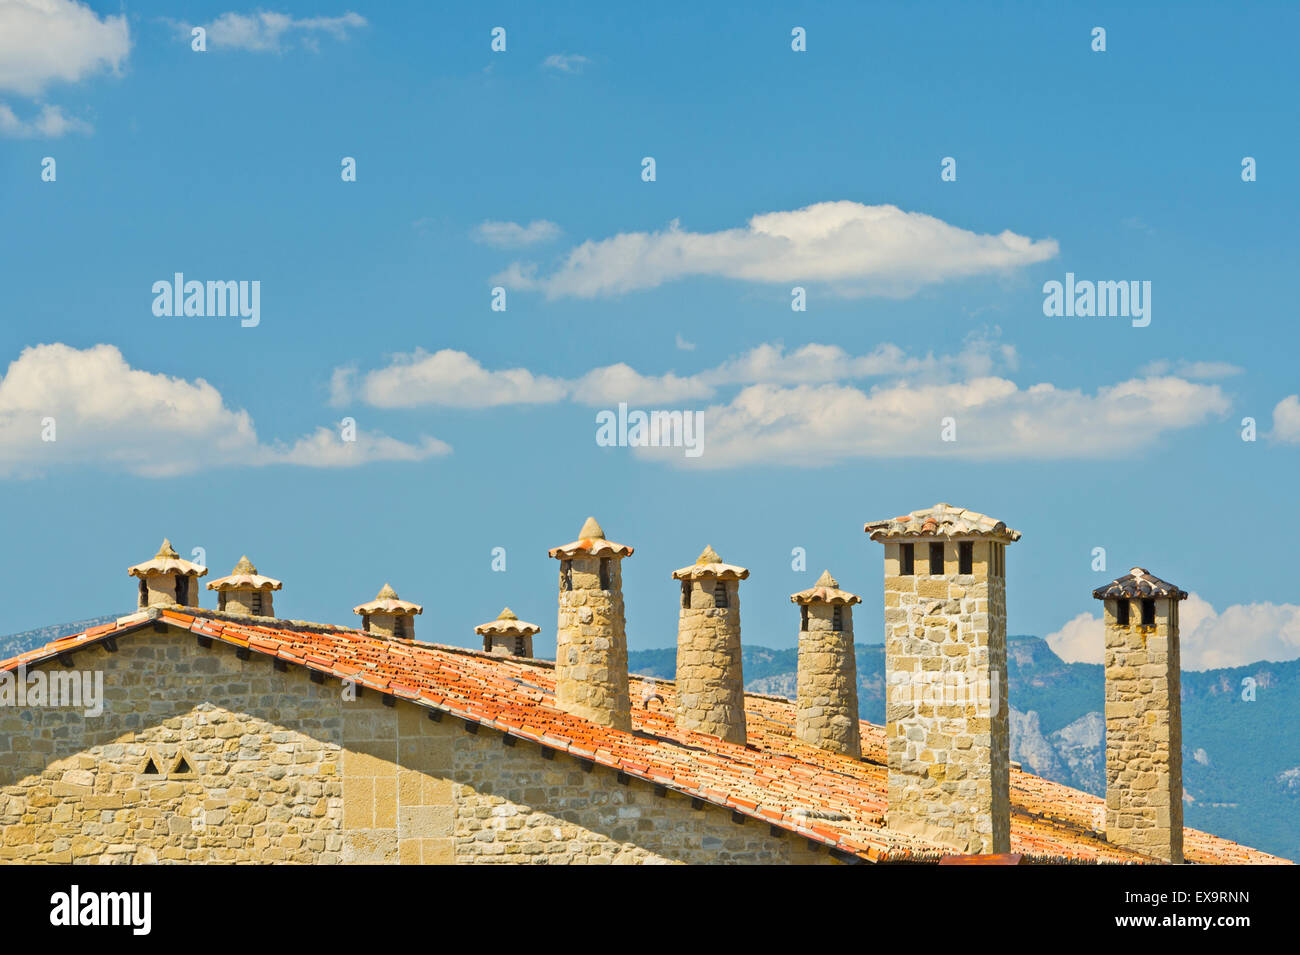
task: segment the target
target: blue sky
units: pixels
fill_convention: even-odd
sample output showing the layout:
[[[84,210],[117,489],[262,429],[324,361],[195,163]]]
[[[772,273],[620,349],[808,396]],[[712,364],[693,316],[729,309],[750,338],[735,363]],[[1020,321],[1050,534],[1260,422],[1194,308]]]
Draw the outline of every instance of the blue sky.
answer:
[[[859,640],[880,640],[882,555],[861,524],[944,501],[998,516],[1025,535],[1008,553],[1010,632],[1046,635],[1071,659],[1100,655],[1091,589],[1139,564],[1195,593],[1182,622],[1189,667],[1300,656],[1300,612],[1289,518],[1300,448],[1294,277],[1298,200],[1293,7],[1032,5],[757,4],[729,13],[667,2],[632,13],[595,4],[383,5],[76,4],[66,0],[0,2],[0,269],[0,479],[5,537],[0,632],[132,609],[128,564],[151,557],[164,535],[184,554],[201,545],[216,577],[245,553],[284,584],[279,613],[341,624],[386,581],[425,606],[421,638],[473,646],[472,628],[506,605],[543,627],[538,649],[552,652],[556,569],[545,548],[572,540],[588,513],[636,551],[623,568],[632,649],[673,645],[677,607],[671,572],[709,545],[753,573],[741,589],[746,643],[793,646],[798,618],[787,598],[827,568],[865,600],[856,617]],[[703,413],[704,454],[597,446],[595,415],[618,405]],[[260,281],[261,321],[153,315],[154,281],[186,278]],[[1070,273],[1087,280],[1151,282],[1151,319],[1045,317],[1043,285]],[[359,442],[339,442],[342,418],[356,419]],[[958,440],[940,442],[940,418],[952,415]],[[791,311],[791,287],[807,289],[807,311]],[[191,50],[192,25],[207,29],[207,51]],[[357,182],[341,181],[341,158],[356,158]],[[940,181],[942,158],[956,159],[957,181]],[[489,49],[495,26],[506,27],[506,52]],[[490,309],[492,287],[506,288],[507,310]],[[1256,159],[1257,181],[1242,181],[1242,157]],[[1241,440],[1245,416],[1257,420],[1258,441]],[[506,548],[506,572],[492,571],[492,548]],[[791,50],[793,27],[806,29],[807,51]],[[1093,547],[1106,548],[1107,572],[1093,571]],[[41,181],[43,158],[56,159],[57,180]],[[57,440],[40,441],[45,416],[56,420]],[[1106,52],[1091,50],[1095,26],[1106,28]],[[791,569],[793,548],[807,550],[806,571]]]

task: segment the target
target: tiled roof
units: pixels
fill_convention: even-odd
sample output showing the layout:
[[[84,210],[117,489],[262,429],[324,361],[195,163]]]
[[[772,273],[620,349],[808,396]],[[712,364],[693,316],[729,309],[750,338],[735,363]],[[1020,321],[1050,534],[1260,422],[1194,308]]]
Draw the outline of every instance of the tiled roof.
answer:
[[[1188,594],[1176,586],[1153,575],[1141,567],[1133,567],[1130,573],[1116,579],[1109,584],[1094,590],[1093,595],[1096,599],[1119,598],[1168,597],[1175,599],[1186,599]]]
[[[850,605],[861,602],[861,597],[840,589],[837,581],[830,575],[829,570],[824,570],[823,574],[818,579],[813,587],[791,595],[790,600],[797,604],[804,605],[816,602],[845,605]]]
[[[180,558],[168,539],[164,540],[154,558],[128,568],[128,575],[143,578],[160,575],[184,575],[198,577],[208,574],[207,568]]]
[[[422,606],[408,601],[401,600],[390,584],[385,583],[374,600],[354,607],[353,612],[360,615],[387,614],[399,615],[422,614]]]
[[[549,557],[560,559],[569,559],[574,557],[629,556],[635,551],[633,547],[607,540],[604,531],[594,517],[588,517],[580,530],[578,540],[548,550]]]
[[[949,852],[922,839],[886,829],[887,773],[884,729],[862,722],[862,761],[819,749],[794,738],[794,703],[775,697],[746,694],[747,746],[677,729],[673,719],[675,690],[671,681],[632,679],[631,699],[640,699],[648,685],[664,699],[658,708],[633,708],[633,733],[611,729],[555,709],[553,664],[397,639],[381,639],[356,630],[270,620],[259,623],[191,608],[145,610],[0,663],[0,672],[41,662],[153,625],[155,619],[194,634],[295,664],[586,760],[799,835],[849,856],[872,861],[937,861]],[[1014,769],[1011,773],[1012,849],[1028,861],[1133,863],[1154,861],[1104,841],[1104,800]],[[1277,863],[1287,861],[1189,828],[1185,838],[1185,858],[1197,863]]]
[[[474,627],[474,633],[481,635],[505,635],[509,636],[522,635],[534,635],[540,632],[540,626],[521,620],[507,607],[502,610],[497,619]]]
[[[912,537],[983,538],[1013,542],[1020,539],[1020,533],[1007,527],[1004,522],[980,513],[939,502],[932,507],[919,510],[887,520],[867,523],[863,529],[874,541],[881,541]]]
[[[693,564],[676,570],[672,573],[672,579],[693,580],[707,577],[730,580],[742,580],[748,578],[750,572],[746,568],[724,563],[711,546],[707,546]]]
[[[282,589],[282,582],[259,574],[256,568],[246,555],[241,557],[228,576],[216,579],[207,584],[207,590],[224,591],[253,589],[278,590]]]

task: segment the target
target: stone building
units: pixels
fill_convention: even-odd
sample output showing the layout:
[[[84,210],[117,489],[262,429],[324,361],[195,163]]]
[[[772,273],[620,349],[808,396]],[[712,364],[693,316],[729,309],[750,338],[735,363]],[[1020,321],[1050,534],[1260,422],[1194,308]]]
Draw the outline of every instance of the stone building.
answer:
[[[147,583],[142,608],[0,663],[0,739],[0,862],[97,863],[210,862],[380,863],[909,863],[954,860],[949,842],[893,826],[885,812],[894,795],[896,716],[886,728],[860,722],[858,754],[805,740],[796,703],[777,697],[744,693],[745,743],[679,725],[678,681],[628,677],[619,565],[632,549],[609,541],[591,520],[577,541],[550,552],[561,561],[559,662],[416,641],[395,631],[419,611],[387,589],[359,610],[370,630],[252,614],[249,607],[203,610],[175,578],[200,576],[167,546],[153,562],[133,568]],[[969,812],[1005,815],[968,828],[977,833],[1008,831],[1010,857],[1025,862],[1159,862],[1161,841],[1139,846],[1107,835],[1104,801],[1010,767],[1009,800],[1000,804],[976,790]],[[1197,863],[1269,863],[1285,861],[1188,828],[1183,834],[1183,858]],[[834,585],[826,576],[807,594],[811,633],[848,634],[850,621],[834,625]],[[963,534],[979,533],[983,561],[1014,532],[966,516]],[[848,684],[831,681],[818,690],[838,712],[847,705]],[[989,765],[994,745],[968,717],[957,715]],[[951,588],[994,568],[963,573],[959,547]],[[965,634],[961,596],[950,595],[957,632]],[[1113,780],[1120,787],[1136,785],[1131,762]],[[912,650],[924,668],[932,656],[920,642]],[[826,612],[830,628],[811,627]],[[907,605],[928,616],[928,602]],[[810,660],[818,674],[836,669]],[[952,807],[934,801],[942,819]]]
[[[889,826],[968,853],[1005,853],[1009,851],[1009,735],[1006,662],[1005,547],[1021,537],[1002,522],[981,514],[942,503],[889,520],[865,524],[865,532],[885,546],[885,641],[889,754]]]
[[[827,569],[812,588],[791,595],[791,601],[799,605],[801,614],[797,661],[796,736],[804,742],[857,758],[861,755],[856,663],[851,606],[862,601],[860,597],[842,590]]]
[[[1130,573],[1093,592],[1094,597],[1103,601],[1105,630],[1106,832],[1108,840],[1177,864],[1183,862],[1183,807],[1178,604],[1189,594],[1137,566]]]
[[[707,546],[694,563],[671,574],[681,585],[676,665],[676,724],[682,730],[706,733],[734,743],[746,743],[746,730],[740,632],[739,582],[749,576],[748,569],[724,563],[711,547]]]

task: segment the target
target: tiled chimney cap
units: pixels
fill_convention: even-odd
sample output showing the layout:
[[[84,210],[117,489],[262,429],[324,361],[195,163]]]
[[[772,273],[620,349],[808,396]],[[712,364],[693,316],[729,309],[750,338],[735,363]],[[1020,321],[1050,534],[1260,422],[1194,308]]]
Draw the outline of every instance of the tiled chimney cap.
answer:
[[[959,539],[976,538],[998,540],[1009,543],[1020,539],[1020,532],[1008,528],[1004,522],[980,513],[942,503],[887,520],[867,523],[863,529],[875,541],[895,540],[909,538],[940,538]]]
[[[1129,574],[1120,577],[1110,583],[1093,591],[1093,595],[1095,599],[1122,598],[1165,597],[1180,600],[1188,598],[1188,594],[1176,586],[1153,575],[1141,567],[1133,567]]]
[[[723,579],[743,580],[749,576],[749,571],[745,568],[724,563],[710,545],[706,547],[694,564],[674,571],[672,575],[672,579],[690,580],[708,577]]]
[[[198,577],[208,574],[207,568],[180,558],[168,539],[164,539],[163,543],[153,559],[128,568],[128,575],[144,578],[160,575],[184,575]]]
[[[474,633],[481,635],[530,636],[539,633],[541,628],[535,624],[518,620],[517,616],[507,607],[502,610],[497,619],[474,627]]]
[[[282,590],[282,581],[259,575],[256,568],[246,556],[241,556],[230,575],[213,580],[206,585],[208,590],[221,591],[244,590]]]
[[[385,583],[373,601],[354,607],[354,613],[360,615],[389,614],[395,615],[422,614],[422,606],[411,602],[399,599],[397,594],[390,584]]]
[[[840,589],[837,581],[830,575],[829,570],[825,570],[812,588],[791,595],[790,600],[796,604],[805,605],[817,602],[824,603],[846,605],[861,603],[861,597]]]
[[[570,543],[549,549],[548,553],[551,558],[566,559],[574,557],[629,556],[633,553],[633,547],[606,540],[603,530],[594,517],[588,517],[579,533],[579,539]]]

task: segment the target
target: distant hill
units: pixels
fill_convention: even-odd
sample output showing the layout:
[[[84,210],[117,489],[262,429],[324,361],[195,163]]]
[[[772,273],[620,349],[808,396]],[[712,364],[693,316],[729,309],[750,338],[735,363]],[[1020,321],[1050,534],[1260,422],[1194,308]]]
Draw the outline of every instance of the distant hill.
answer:
[[[115,621],[119,615],[109,615],[84,620],[52,625],[38,629],[0,636],[0,660],[9,658],[65,636],[82,632],[92,627]]]
[[[1205,671],[1184,671],[1182,679],[1185,824],[1300,861],[1300,734],[1291,730],[1300,723],[1300,659]],[[1011,753],[1029,771],[1090,793],[1105,795],[1104,724],[1104,677],[1102,665],[1063,662],[1039,637],[1022,635],[1008,637],[1008,690],[1011,707]],[[744,646],[743,657],[747,690],[794,698],[796,688],[797,650]],[[860,717],[880,725],[885,713],[883,645],[856,645]],[[675,670],[675,648],[629,652],[630,671],[671,680]],[[1254,680],[1254,701],[1243,700],[1243,680]]]

